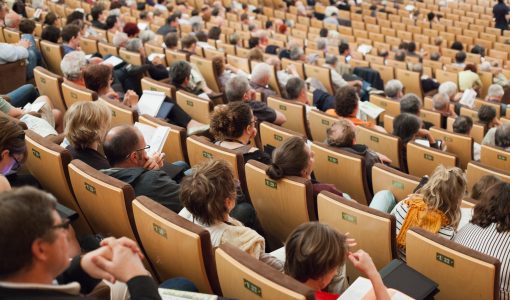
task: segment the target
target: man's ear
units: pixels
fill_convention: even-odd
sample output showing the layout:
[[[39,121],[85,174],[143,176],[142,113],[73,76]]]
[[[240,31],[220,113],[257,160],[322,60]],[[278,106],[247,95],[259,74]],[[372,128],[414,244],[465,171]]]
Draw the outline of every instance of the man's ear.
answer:
[[[38,238],[32,243],[31,247],[33,260],[36,261],[46,261],[48,258],[48,252],[47,248],[49,243],[40,238]]]

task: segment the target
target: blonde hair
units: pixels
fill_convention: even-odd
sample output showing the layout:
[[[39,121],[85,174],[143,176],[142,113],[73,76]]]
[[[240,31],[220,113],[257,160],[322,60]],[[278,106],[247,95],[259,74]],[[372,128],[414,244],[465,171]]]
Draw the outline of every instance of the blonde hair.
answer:
[[[73,104],[67,111],[64,120],[65,124],[65,128],[64,132],[66,137],[72,146],[76,149],[80,149],[84,150],[96,141],[100,142],[111,125],[111,111],[107,106],[100,102],[83,101]]]
[[[450,222],[451,227],[457,227],[460,220],[460,204],[465,193],[466,189],[466,180],[462,170],[456,167],[446,169],[443,165],[439,165],[434,171],[427,183],[417,191],[417,193],[423,195],[423,199],[429,208],[438,210],[444,213]]]

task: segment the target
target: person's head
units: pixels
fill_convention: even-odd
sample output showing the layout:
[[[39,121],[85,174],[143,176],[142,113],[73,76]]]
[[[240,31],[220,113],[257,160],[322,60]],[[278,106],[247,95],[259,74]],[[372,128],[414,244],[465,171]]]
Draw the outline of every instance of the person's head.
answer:
[[[355,143],[355,128],[354,124],[350,121],[345,119],[340,119],[334,123],[331,127],[327,129],[327,137],[326,141],[328,145],[338,147],[352,147]]]
[[[453,100],[453,99],[457,93],[458,90],[457,85],[457,84],[452,81],[449,81],[441,83],[438,89],[438,93],[446,94],[449,100]]]
[[[243,102],[235,101],[237,102],[231,102],[226,105],[217,106],[214,110],[211,115],[210,130],[215,139],[221,141],[232,139],[242,140],[243,142],[248,141],[257,134],[256,120],[249,105]]]
[[[169,77],[171,81],[172,85],[176,86],[177,87],[186,87],[190,79],[191,71],[191,67],[189,63],[185,61],[176,61],[171,64],[171,65],[169,69]]]
[[[333,55],[326,55],[325,59],[325,63],[333,67],[337,66],[338,60],[337,56]]]
[[[285,88],[287,95],[288,99],[298,101],[304,104],[309,104],[309,101],[307,93],[306,86],[304,80],[303,80],[298,77],[293,77],[288,80],[286,85]]]
[[[251,49],[250,50],[248,53],[248,59],[251,61],[255,61],[262,62],[264,59],[263,54],[264,54],[262,50],[260,48],[256,47]]]
[[[467,57],[465,52],[464,51],[460,51],[456,53],[455,57],[455,61],[457,64],[461,64],[465,63],[466,57]]]
[[[209,29],[208,36],[209,39],[219,40],[221,35],[221,28],[217,26],[214,26]]]
[[[250,23],[249,22],[249,18],[247,14],[246,13],[242,13],[244,14],[241,14],[240,19],[241,23],[246,24]]]
[[[510,184],[504,182],[500,182],[493,185],[485,192],[481,194],[480,201],[474,208],[473,216],[470,222],[483,228],[486,228],[492,224],[496,224],[496,230],[501,233],[510,231],[510,218],[508,217],[510,214]]]
[[[95,21],[103,22],[104,23],[107,17],[107,15],[103,6],[104,5],[98,4],[93,7],[92,6],[91,13],[92,19]]]
[[[398,79],[394,79],[387,82],[384,88],[384,91],[387,97],[395,100],[399,100],[403,95],[403,91],[404,87],[401,81],[397,80]]]
[[[433,96],[433,106],[434,110],[445,114],[449,112],[450,110],[450,100],[447,94],[439,92],[439,93]]]
[[[401,42],[398,47],[398,50],[402,50],[407,51],[408,47],[409,44],[406,42]]]
[[[481,46],[480,45],[476,45],[471,49],[471,53],[475,54],[479,54],[482,57],[484,57],[485,53],[485,49]]]
[[[495,133],[495,142],[496,146],[504,148],[509,148],[510,146],[510,125],[509,123],[498,126]]]
[[[436,52],[434,52],[430,54],[430,60],[435,61],[439,61],[441,56],[440,53]]]
[[[486,194],[494,185],[501,182],[501,180],[497,177],[493,175],[484,175],[473,186],[471,191],[469,197],[474,200],[481,200],[482,196]]]
[[[269,82],[271,74],[272,68],[268,64],[264,63],[258,63],[253,69],[251,75],[251,82],[264,86],[266,86]]]
[[[109,108],[101,102],[97,101],[82,101],[73,104],[66,112],[64,121],[65,125],[64,133],[68,141],[75,149],[84,150],[88,148],[96,147],[104,138],[111,124],[111,112]]]
[[[100,96],[105,94],[109,89],[111,84],[112,76],[112,69],[111,65],[101,64],[93,64],[87,66],[83,72],[83,77],[86,87],[91,90],[97,92]]]
[[[123,32],[127,34],[129,38],[135,37],[139,34],[140,30],[137,24],[132,22],[128,22],[124,25],[123,30]]]
[[[350,54],[350,48],[348,43],[346,43],[342,42],[339,46],[339,54],[345,56],[351,55]]]
[[[414,63],[413,65],[412,63],[411,70],[414,72],[416,72],[419,73],[421,76],[423,72],[423,67],[421,63]]]
[[[443,165],[439,165],[434,171],[428,182],[416,192],[423,195],[423,199],[429,208],[438,210],[445,214],[450,226],[455,228],[458,224],[460,220],[460,204],[465,194],[467,185],[464,173],[460,168],[455,167],[446,169]]]
[[[393,124],[393,135],[400,137],[404,145],[413,140],[414,140],[421,127],[421,120],[414,114],[403,113],[395,117]]]
[[[179,40],[177,33],[173,32],[169,32],[164,38],[164,42],[167,48],[170,49],[176,49],[178,45],[178,38]]]
[[[302,47],[296,45],[290,48],[290,59],[296,61],[304,61],[305,59],[306,58]]]
[[[396,61],[399,61],[404,62],[406,57],[406,54],[404,50],[398,50],[395,54],[394,58],[395,58]]]
[[[314,160],[314,155],[310,148],[306,143],[306,141],[303,137],[293,136],[285,141],[282,145],[274,150],[272,156],[272,162],[266,172],[266,173],[271,179],[278,180],[288,176],[296,176],[309,179],[313,170]]]
[[[80,43],[80,28],[75,25],[71,24],[63,27],[61,34],[62,38],[62,41],[70,46],[70,47],[75,49],[79,47]]]
[[[106,21],[107,29],[121,30],[121,24],[118,17],[115,15],[111,15],[107,17]]]
[[[66,20],[66,24],[70,24],[74,22],[76,20],[82,21],[83,23],[85,16],[83,12],[75,10],[70,14],[67,16]]]
[[[420,114],[421,104],[422,106],[421,101],[419,97],[416,94],[412,93],[407,93],[407,94],[403,96],[400,100],[400,109],[401,113],[407,113],[411,114],[418,115]]]
[[[430,23],[431,22],[436,18],[436,16],[434,12],[429,12],[427,15],[427,19]]]
[[[4,23],[7,28],[18,29],[18,27],[21,21],[22,17],[15,12],[11,10],[8,14],[6,14],[4,19]]]
[[[228,40],[229,44],[232,45],[238,45],[239,41],[239,35],[235,33],[233,33],[229,35]]]
[[[494,107],[487,105],[483,105],[479,108],[478,113],[478,115],[479,121],[489,128],[491,128],[494,123],[496,119],[496,111]]]
[[[480,64],[480,71],[483,72],[491,72],[491,63],[486,61]]]
[[[87,61],[85,53],[81,51],[72,51],[64,56],[60,64],[61,70],[65,78],[71,81],[77,81],[82,79],[82,73],[84,69],[87,65]]]
[[[464,69],[464,70],[468,70],[472,72],[477,73],[477,69],[476,65],[472,64],[467,64]]]
[[[407,51],[411,53],[414,53],[416,50],[416,44],[414,42],[410,42],[409,44],[408,42],[408,46]]]
[[[257,47],[259,44],[259,38],[257,37],[253,37],[252,35],[248,41],[248,46],[249,44],[248,48],[251,49]]]
[[[0,116],[0,174],[6,175],[8,173],[12,170],[20,167],[26,156],[25,134],[22,127],[21,127],[13,120],[5,116]]]
[[[194,34],[196,35],[194,35],[198,42],[207,42],[208,37],[206,33],[203,31],[199,31]]]
[[[0,193],[0,241],[3,245],[0,251],[0,279],[8,281],[11,276],[24,279],[26,274],[31,274],[29,280],[36,278],[37,282],[23,282],[33,284],[49,284],[68,267],[70,262],[69,258],[70,252],[67,231],[69,223],[62,220],[56,210],[56,199],[50,194],[31,187],[23,187]]]
[[[337,273],[339,267],[344,265],[348,250],[346,242],[346,237],[328,225],[317,222],[310,222],[299,225],[289,236],[285,244],[285,251],[286,257],[284,267],[284,272],[295,279],[317,290],[320,290],[326,287]]]
[[[48,13],[47,13],[44,20],[44,24],[47,25],[51,25],[55,26],[58,24],[56,24],[59,18],[58,17],[55,13],[51,12],[50,12]]]
[[[502,86],[498,84],[493,84],[488,87],[487,97],[489,98],[493,101],[496,100],[500,101],[504,94],[504,90]]]
[[[197,39],[195,36],[191,35],[187,35],[181,39],[181,43],[182,49],[183,49],[192,53],[195,53],[195,51],[197,43]]]
[[[129,40],[129,38],[127,34],[123,32],[119,31],[113,36],[112,40],[112,44],[117,47],[125,47],[125,46]]]
[[[469,135],[473,126],[473,122],[471,117],[467,116],[458,116],[455,120],[452,126],[453,126],[453,132],[456,133],[462,134]]]
[[[351,117],[356,115],[358,110],[358,105],[359,97],[357,93],[355,88],[347,85],[338,89],[335,95],[335,111],[339,117]]]
[[[454,41],[451,45],[451,49],[461,51],[465,50],[464,49],[464,47],[462,43],[458,41]]]
[[[328,32],[330,31],[326,28],[321,28],[320,33],[319,31],[319,36],[325,38],[329,37],[328,36]]]
[[[146,43],[154,41],[156,39],[156,35],[153,31],[149,30],[143,30],[139,35],[139,39],[140,39],[142,43]]]
[[[255,92],[250,86],[248,79],[245,76],[237,75],[228,80],[225,86],[225,91],[226,97],[229,102],[238,101],[242,101],[247,102],[255,99]]]
[[[19,25],[19,31],[23,34],[33,34],[33,33],[35,29],[36,25],[34,21],[30,19],[22,19]]]
[[[59,28],[55,26],[52,26],[48,25],[44,27],[42,32],[41,34],[41,38],[42,40],[46,40],[54,43],[58,43],[59,41],[61,32]]]
[[[325,51],[327,47],[328,42],[326,38],[319,38],[318,40],[317,38],[316,45],[317,49],[320,50]]]
[[[112,167],[121,167],[125,168],[136,167],[143,167],[148,160],[148,156],[146,152],[147,146],[144,138],[139,129],[131,125],[124,125],[120,126],[114,127],[108,131],[104,140],[103,147],[104,153]]]

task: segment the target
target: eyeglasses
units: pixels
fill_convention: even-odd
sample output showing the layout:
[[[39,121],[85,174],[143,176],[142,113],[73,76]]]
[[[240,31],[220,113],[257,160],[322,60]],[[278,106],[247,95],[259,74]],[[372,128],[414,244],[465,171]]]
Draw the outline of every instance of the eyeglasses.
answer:
[[[15,163],[13,167],[12,166],[11,170],[14,171],[18,170],[21,166],[21,164],[15,156],[11,154],[10,156],[14,159]]]
[[[51,229],[63,229],[68,230],[71,224],[71,221],[69,220],[67,220],[59,224],[55,225],[52,226]]]
[[[143,148],[137,149],[129,153],[125,158],[126,159],[130,158],[129,157],[132,153],[144,150],[150,149],[150,145],[148,145]]]

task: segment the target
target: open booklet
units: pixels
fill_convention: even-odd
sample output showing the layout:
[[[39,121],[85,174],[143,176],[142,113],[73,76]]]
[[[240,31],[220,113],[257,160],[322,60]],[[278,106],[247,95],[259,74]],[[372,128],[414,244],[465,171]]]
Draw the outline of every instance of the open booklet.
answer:
[[[370,117],[372,119],[376,119],[381,113],[385,111],[384,109],[370,102],[366,101],[358,101],[360,117],[360,119],[366,119],[362,117],[364,116],[363,115]]]
[[[138,110],[140,114],[147,114],[153,117],[157,116],[160,109],[166,97],[164,93],[156,91],[144,90],[142,95],[138,102]]]
[[[36,117],[29,114],[24,114],[20,119],[20,121],[25,123],[29,129],[35,132],[43,137],[45,137],[49,135],[56,135],[58,134],[56,130],[45,120],[41,118]]]
[[[24,106],[22,110],[26,113],[33,112],[40,112],[42,108],[46,103],[47,102],[42,101],[38,101],[40,102],[28,103]]]
[[[170,128],[165,126],[161,126],[155,127],[137,122],[136,121],[135,127],[139,129],[142,133],[144,137],[146,144],[150,146],[146,153],[150,156],[157,152],[161,152],[168,136]]]
[[[474,107],[474,103],[477,95],[476,91],[473,89],[466,89],[463,94],[459,102],[461,104],[466,106],[470,108],[472,108]]]
[[[218,299],[218,296],[214,295],[199,293],[183,291],[176,290],[170,289],[159,288],[158,291],[162,299],[163,300],[184,300],[188,299],[199,300],[214,300]]]
[[[358,277],[349,287],[345,292],[341,294],[337,300],[376,300],[375,294],[372,287],[371,281],[367,279],[362,277]],[[388,289],[388,292],[392,300],[411,300],[414,299],[401,292],[394,289]]]
[[[121,58],[114,56],[110,56],[110,57],[102,62],[102,64],[109,64],[115,67],[124,62]]]

